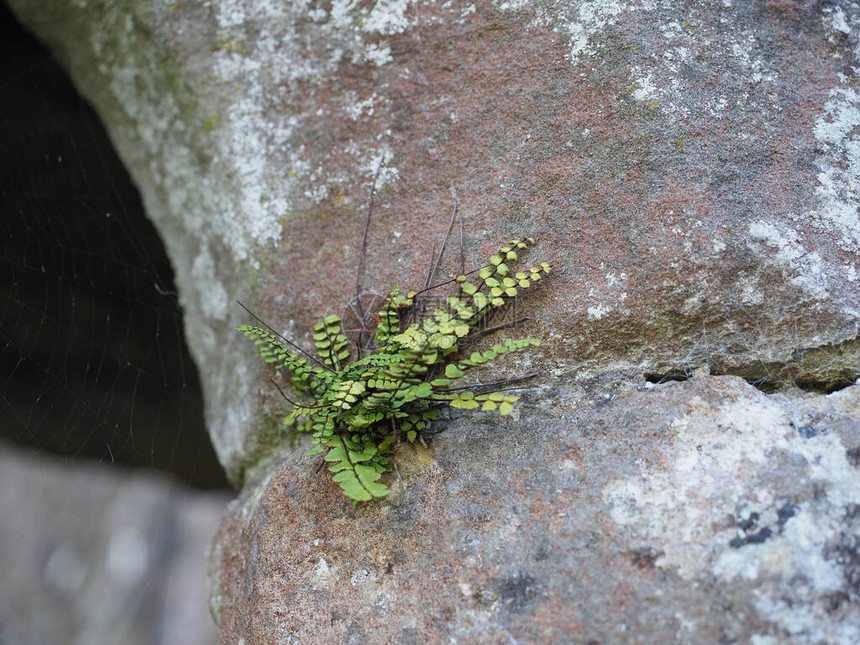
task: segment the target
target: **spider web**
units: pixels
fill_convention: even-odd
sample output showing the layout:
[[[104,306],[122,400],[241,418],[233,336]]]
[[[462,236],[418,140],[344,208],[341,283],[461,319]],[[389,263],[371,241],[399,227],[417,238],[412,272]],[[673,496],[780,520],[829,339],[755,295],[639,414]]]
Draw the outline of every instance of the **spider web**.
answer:
[[[0,189],[0,439],[67,456],[168,471],[194,485],[206,488],[227,486],[204,428],[201,392],[196,370],[184,342],[182,318],[173,283],[172,270],[159,237],[144,215],[141,200],[93,111],[79,97],[60,68],[31,36],[11,26],[7,8],[0,7],[6,34],[0,41]]]

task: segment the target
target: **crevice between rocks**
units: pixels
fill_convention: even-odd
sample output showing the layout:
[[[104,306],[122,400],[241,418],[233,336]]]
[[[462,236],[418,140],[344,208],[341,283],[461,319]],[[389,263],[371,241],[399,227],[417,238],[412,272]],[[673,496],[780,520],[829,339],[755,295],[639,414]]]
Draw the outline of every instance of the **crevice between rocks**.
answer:
[[[711,359],[707,365],[710,374],[715,376],[724,375],[739,376],[761,391],[770,394],[794,388],[807,392],[821,394],[830,394],[855,384],[860,376],[860,335],[841,343],[795,350],[790,359],[783,361],[773,361],[757,360],[742,362],[732,357]],[[672,381],[684,381],[691,377],[696,368],[687,365],[682,367],[676,366],[664,370],[645,372],[644,377],[649,383],[660,384]]]

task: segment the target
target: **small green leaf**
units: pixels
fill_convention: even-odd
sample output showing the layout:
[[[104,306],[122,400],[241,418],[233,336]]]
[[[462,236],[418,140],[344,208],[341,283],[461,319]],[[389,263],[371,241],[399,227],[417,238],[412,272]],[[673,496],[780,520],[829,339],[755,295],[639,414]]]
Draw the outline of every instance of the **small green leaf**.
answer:
[[[499,255],[491,255],[490,260],[491,264],[497,267],[498,265],[502,263],[502,257]]]
[[[373,496],[359,481],[354,472],[350,470],[343,470],[335,475],[332,479],[338,483],[346,496],[356,501],[369,501]]]
[[[346,453],[342,445],[337,447],[333,448],[325,455],[324,460],[328,462],[340,462],[346,460]]]
[[[509,415],[514,409],[510,402],[505,401],[499,404],[499,415],[505,416]]]
[[[452,382],[452,380],[447,378],[437,378],[430,382],[433,387],[444,387],[450,385]]]
[[[497,407],[497,405],[494,401],[486,400],[481,407],[482,411],[495,411]]]
[[[455,344],[456,340],[455,336],[443,336],[440,338],[439,347],[443,349],[447,349],[451,347]]]
[[[346,470],[351,470],[351,467],[349,463],[344,461],[340,461],[335,463],[334,463],[328,467],[328,470],[333,473],[337,473]]]
[[[431,383],[424,382],[418,386],[412,389],[413,395],[417,398],[426,398],[432,394],[432,387]]]
[[[465,373],[464,371],[459,369],[456,365],[452,364],[447,364],[445,371],[445,377],[452,379],[456,379],[462,377]]]
[[[473,301],[475,305],[478,310],[484,309],[488,303],[488,298],[486,294],[480,291],[473,294]]]
[[[477,286],[471,283],[466,282],[462,284],[461,283],[460,287],[463,292],[469,295],[474,294],[477,290]]]

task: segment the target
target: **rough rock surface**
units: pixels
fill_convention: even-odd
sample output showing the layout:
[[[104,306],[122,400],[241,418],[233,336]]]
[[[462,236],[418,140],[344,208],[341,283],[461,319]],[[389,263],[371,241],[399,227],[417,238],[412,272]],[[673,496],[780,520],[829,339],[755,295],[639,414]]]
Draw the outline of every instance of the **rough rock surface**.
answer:
[[[129,645],[175,644],[206,645],[215,641],[205,590],[206,563],[203,551],[217,525],[227,497],[222,493],[193,493],[161,476],[117,472],[118,468],[38,457],[0,443],[0,507],[2,511],[0,535],[0,642],[7,644],[53,645],[60,643],[83,645],[122,643]]]
[[[845,643],[860,642],[860,461],[860,385],[824,397],[797,392],[767,396],[735,376],[699,376],[681,383],[634,383],[615,390],[587,385],[543,389],[532,396],[543,405],[525,408],[519,420],[498,424],[489,419],[457,420],[425,450],[403,449],[398,455],[402,478],[389,502],[355,508],[316,470],[319,460],[296,452],[256,495],[234,503],[212,556],[222,581],[213,603],[220,617],[222,642],[414,643],[449,642]]]
[[[677,0],[502,2],[383,1],[163,3],[14,1],[17,13],[51,46],[104,118],[175,264],[191,347],[201,369],[213,443],[234,482],[250,482],[224,527],[213,561],[224,642],[329,631],[334,640],[446,636],[467,641],[476,632],[536,640],[657,638],[851,643],[857,640],[856,430],[857,412],[849,386],[860,374],[858,331],[860,220],[856,190],[860,173],[860,6],[850,1],[681,2]],[[544,372],[518,420],[457,419],[428,451],[399,453],[404,488],[393,503],[350,510],[310,460],[296,453],[277,469],[279,397],[261,376],[253,352],[229,329],[244,318],[232,299],[254,300],[257,313],[301,342],[323,313],[345,311],[351,300],[370,179],[381,166],[364,286],[377,292],[423,280],[432,241],[443,236],[456,190],[464,220],[466,262],[473,265],[512,233],[539,237],[537,253],[558,267],[556,278],[524,302],[543,347],[510,368]],[[699,371],[742,377],[770,392],[794,384],[809,393],[767,395],[735,378],[709,376],[648,389],[646,384]]]

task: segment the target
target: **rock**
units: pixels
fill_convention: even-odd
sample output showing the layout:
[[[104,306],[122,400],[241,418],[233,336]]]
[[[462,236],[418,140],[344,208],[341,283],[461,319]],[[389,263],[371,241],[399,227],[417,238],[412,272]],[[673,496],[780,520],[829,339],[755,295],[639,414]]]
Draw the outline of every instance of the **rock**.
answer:
[[[216,602],[223,642],[423,642],[657,642],[856,643],[860,637],[860,467],[860,385],[823,397],[797,391],[767,396],[736,376],[698,376],[684,382],[634,383],[616,390],[584,384],[535,392],[534,407],[524,407],[519,421],[497,422],[478,415],[453,421],[428,449],[404,447],[397,455],[402,478],[389,501],[354,508],[317,469],[319,460],[296,452],[259,490],[233,504],[213,553],[221,581]]]
[[[57,459],[38,458],[5,444],[0,447],[0,483],[3,517],[0,527],[0,566],[4,583],[0,589],[0,643],[125,643],[129,645],[161,643],[205,644],[214,642],[216,634],[207,609],[205,550],[228,498],[222,493],[194,493],[163,478],[141,473],[130,474],[105,465],[64,463]]]
[[[193,355],[200,366],[212,441],[232,480],[246,489],[225,522],[214,558],[223,640],[302,634],[360,641],[442,638],[632,640],[641,632],[657,640],[856,641],[857,623],[853,567],[856,470],[850,466],[858,412],[846,408],[858,376],[858,162],[860,11],[852,2],[559,2],[435,3],[429,2],[148,4],[15,0],[18,15],[51,46],[104,119],[173,258]],[[465,264],[475,267],[501,241],[523,233],[540,239],[532,257],[553,260],[557,276],[517,305],[532,320],[521,333],[541,337],[543,345],[510,369],[543,372],[519,418],[499,424],[480,415],[453,418],[427,451],[397,453],[404,484],[393,502],[352,509],[308,458],[297,452],[278,424],[284,408],[252,350],[231,328],[249,319],[231,300],[241,298],[274,327],[310,347],[309,329],[326,313],[346,313],[353,297],[370,185],[379,175],[362,282],[367,294],[421,283],[457,198],[463,218]],[[459,272],[457,244],[442,273]]]

